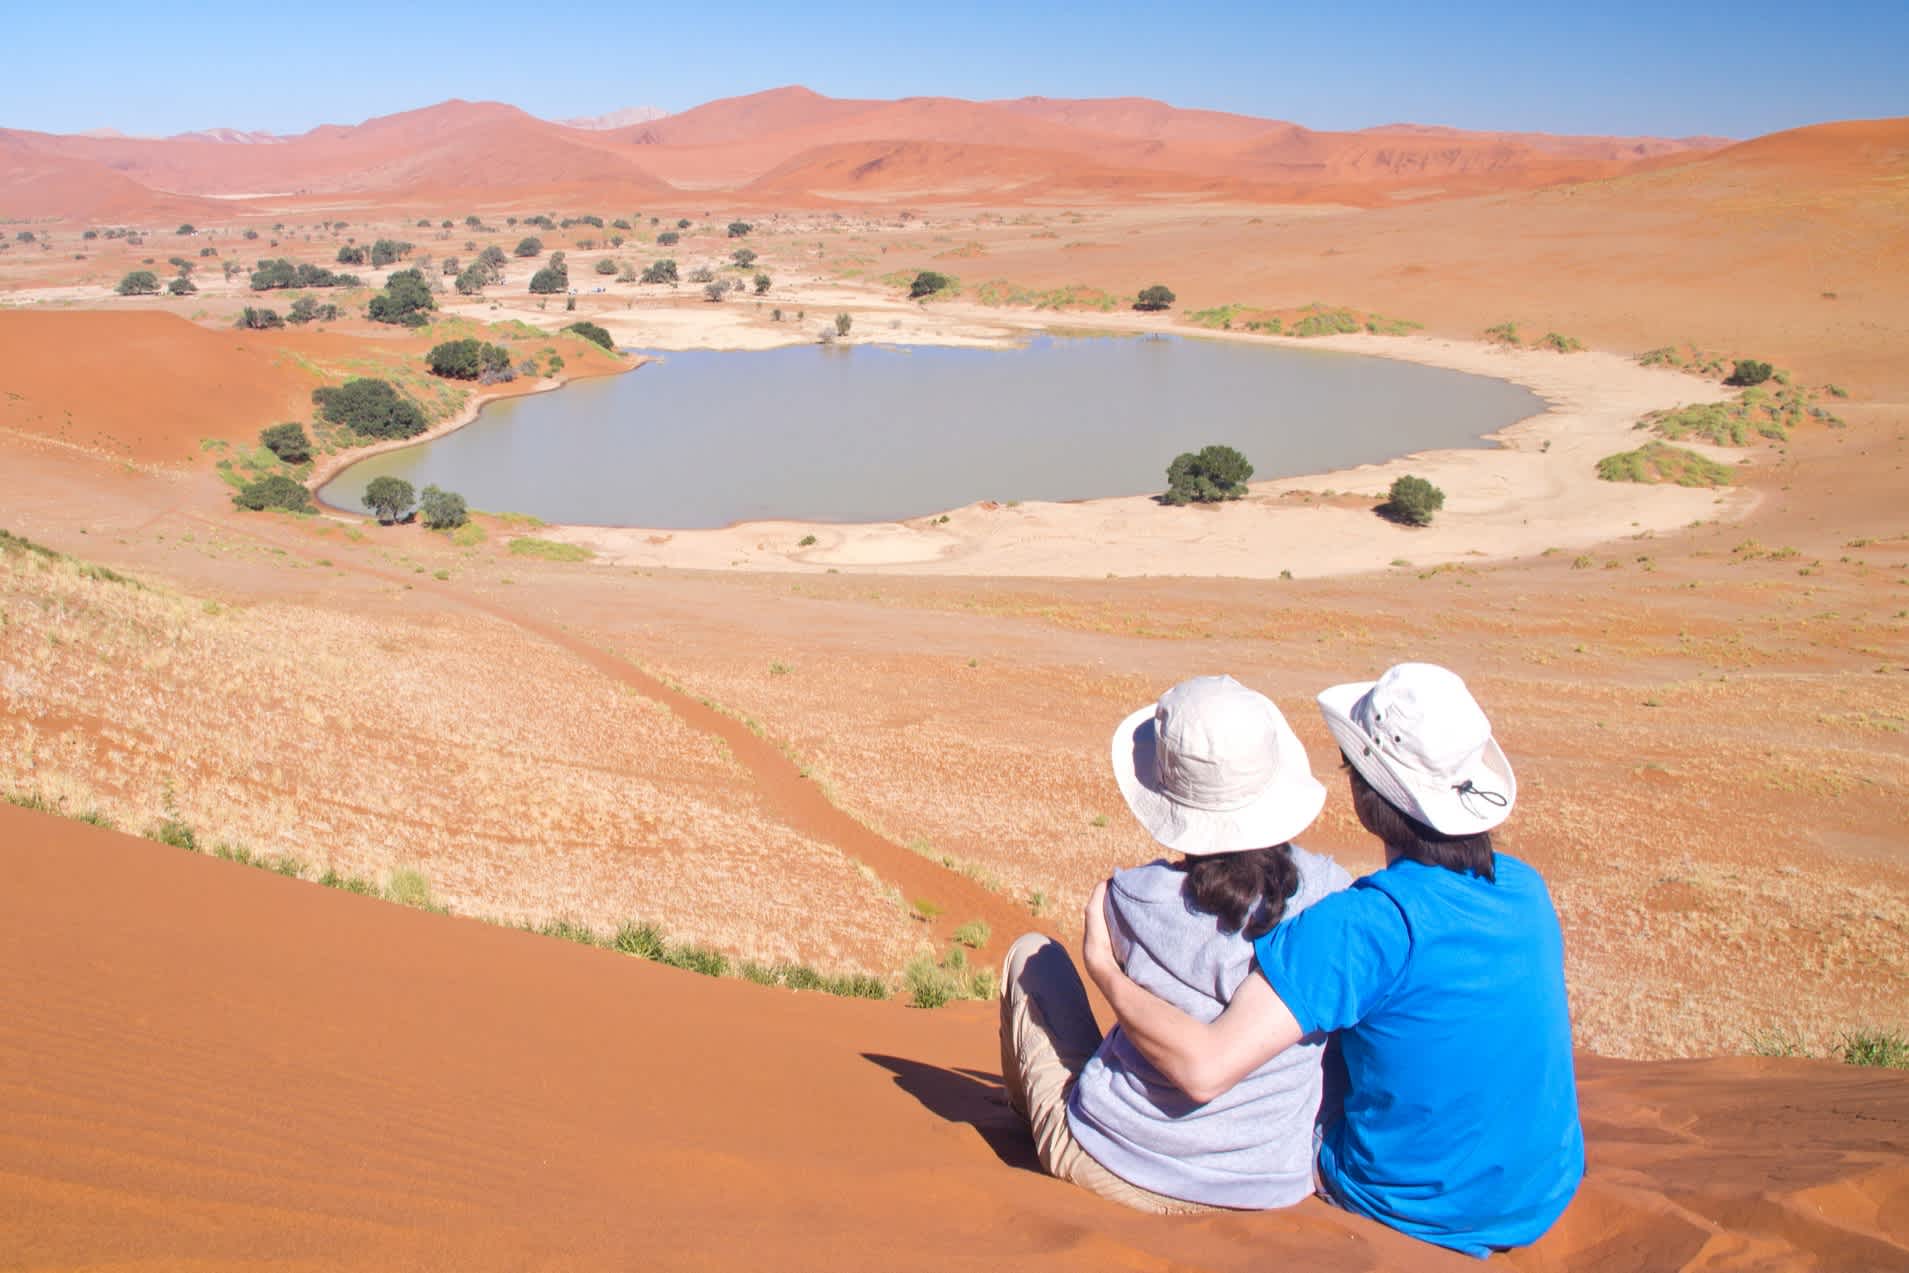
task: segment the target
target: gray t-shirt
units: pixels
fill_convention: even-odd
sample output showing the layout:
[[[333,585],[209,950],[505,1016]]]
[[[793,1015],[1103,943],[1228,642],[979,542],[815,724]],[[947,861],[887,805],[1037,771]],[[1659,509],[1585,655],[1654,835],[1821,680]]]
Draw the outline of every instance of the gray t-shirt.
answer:
[[[1270,1060],[1210,1103],[1196,1104],[1164,1078],[1116,1025],[1090,1060],[1070,1096],[1067,1116],[1075,1138],[1088,1155],[1126,1181],[1161,1195],[1230,1208],[1263,1209],[1293,1205],[1312,1192],[1312,1128],[1321,1102],[1324,1035],[1311,1036]],[[1107,894],[1109,928],[1115,952],[1129,978],[1197,1019],[1210,1022],[1221,1013],[1254,966],[1254,947],[1238,933],[1223,933],[1215,916],[1193,910],[1183,891],[1186,875],[1161,861],[1114,875]],[[1326,895],[1348,887],[1352,877],[1332,859],[1292,847],[1300,885],[1284,911],[1289,917]]]

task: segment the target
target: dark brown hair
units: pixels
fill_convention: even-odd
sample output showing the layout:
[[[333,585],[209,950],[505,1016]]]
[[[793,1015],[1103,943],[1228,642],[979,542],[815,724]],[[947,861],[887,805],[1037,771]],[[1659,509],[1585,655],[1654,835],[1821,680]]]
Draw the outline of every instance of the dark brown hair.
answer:
[[[1389,851],[1407,859],[1495,881],[1495,865],[1490,831],[1463,836],[1446,835],[1416,820],[1389,803],[1342,754],[1343,767],[1348,771],[1354,809],[1362,825],[1385,844]]]
[[[1239,933],[1253,941],[1271,930],[1282,919],[1287,901],[1298,891],[1298,870],[1290,855],[1289,843],[1271,847],[1186,858],[1174,865],[1188,874],[1183,891],[1193,909],[1218,917],[1222,931]]]

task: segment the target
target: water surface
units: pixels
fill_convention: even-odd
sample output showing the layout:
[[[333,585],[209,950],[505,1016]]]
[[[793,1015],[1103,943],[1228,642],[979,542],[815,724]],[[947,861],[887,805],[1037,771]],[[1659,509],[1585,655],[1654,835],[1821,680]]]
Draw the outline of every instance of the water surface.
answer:
[[[370,457],[339,474],[322,492],[328,503],[355,509],[370,478],[387,474],[460,492],[475,509],[529,513],[553,522],[688,529],[773,519],[843,522],[894,520],[934,513],[980,500],[1068,500],[1159,492],[1174,456],[1215,442],[1233,445],[1253,461],[1256,479],[1323,472],[1424,449],[1484,446],[1480,436],[1544,410],[1527,389],[1488,378],[1380,358],[1172,337],[1041,338],[1013,351],[871,346],[802,346],[762,352],[678,352],[626,375],[578,382],[555,392],[493,403],[469,427],[427,443]]]

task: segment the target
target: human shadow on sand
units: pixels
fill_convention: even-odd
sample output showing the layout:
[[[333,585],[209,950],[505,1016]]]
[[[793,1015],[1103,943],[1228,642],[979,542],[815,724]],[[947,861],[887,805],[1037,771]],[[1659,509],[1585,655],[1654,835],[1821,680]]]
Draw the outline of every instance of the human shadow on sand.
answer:
[[[1041,1171],[1027,1124],[1009,1105],[999,1075],[978,1070],[943,1067],[889,1055],[864,1053],[865,1059],[893,1073],[895,1084],[943,1120],[971,1125],[1005,1165],[1036,1172]]]

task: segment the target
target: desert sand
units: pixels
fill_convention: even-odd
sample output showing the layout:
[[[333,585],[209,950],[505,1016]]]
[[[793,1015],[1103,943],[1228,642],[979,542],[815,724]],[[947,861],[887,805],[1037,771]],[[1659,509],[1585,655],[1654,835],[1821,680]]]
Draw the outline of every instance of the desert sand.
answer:
[[[706,979],[496,926],[648,922],[732,956],[887,978],[980,919],[979,965],[1027,926],[1074,938],[1081,899],[1109,869],[1152,856],[1103,772],[1111,723],[1187,674],[1228,670],[1283,703],[1335,795],[1305,841],[1361,872],[1379,863],[1345,806],[1311,694],[1405,657],[1445,662],[1468,677],[1520,768],[1521,809],[1503,844],[1546,872],[1563,920],[1592,1166],[1585,1192],[1546,1242],[1504,1261],[1528,1269],[1904,1266],[1906,1076],[1826,1061],[1852,1029],[1904,1030],[1909,974],[1909,525],[1901,508],[1909,387],[1909,123],[1863,120],[1756,139],[1563,139],[1408,128],[1344,135],[1138,102],[852,103],[785,90],[614,129],[562,128],[495,104],[452,104],[275,142],[0,136],[0,213],[33,218],[0,258],[0,527],[33,541],[0,551],[0,793],[139,832],[191,827],[200,856],[0,804],[8,978],[0,1037],[21,1079],[1,1088],[0,1251],[26,1267],[461,1266],[730,1265],[768,1250],[795,1267],[898,1267],[943,1255],[1003,1266],[1245,1267],[1278,1247],[1323,1268],[1436,1268],[1439,1254],[1319,1207],[1164,1224],[1119,1212],[1035,1174],[1000,1104],[988,1007],[920,1011]],[[313,385],[390,375],[452,428],[485,400],[423,375],[423,350],[457,334],[564,352],[564,378],[630,367],[557,328],[588,317],[634,347],[760,349],[807,339],[844,311],[858,340],[1000,345],[1046,325],[1270,341],[1194,322],[1213,307],[1294,314],[1316,301],[1418,322],[1422,335],[1332,337],[1331,346],[1494,373],[1532,386],[1551,406],[1482,449],[1260,485],[1236,506],[1165,510],[1142,498],[954,510],[946,525],[611,532],[484,514],[464,540],[331,512],[307,518],[237,512],[221,472],[278,419],[308,419]],[[418,333],[345,318],[286,332],[234,332],[233,315],[262,299],[218,264],[276,254],[327,265],[349,241],[414,240],[406,265],[512,244],[543,213],[628,219],[537,232],[569,256],[577,309],[527,294],[533,258]],[[1588,475],[1648,408],[1724,397],[1717,377],[1639,366],[1640,352],[1769,358],[1837,415],[1715,454],[1738,472],[1728,491],[1612,487]],[[666,257],[723,270],[739,215],[773,290],[723,302],[596,273]],[[1433,527],[1409,532],[1373,517],[1374,495],[1408,467],[1449,492]],[[118,298],[120,274],[177,255],[199,264],[189,298]],[[447,917],[313,887],[323,869],[384,886],[405,873]],[[1487,347],[1487,326],[1580,338],[1588,353]],[[303,882],[210,859],[217,848],[296,860]],[[924,268],[960,276],[953,297],[911,304],[905,280]],[[1170,315],[1128,316],[1134,291],[1160,281],[1180,294]],[[84,229],[143,225],[139,244]]]

